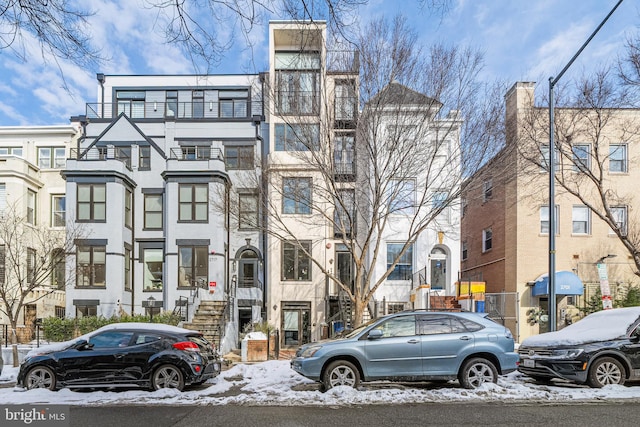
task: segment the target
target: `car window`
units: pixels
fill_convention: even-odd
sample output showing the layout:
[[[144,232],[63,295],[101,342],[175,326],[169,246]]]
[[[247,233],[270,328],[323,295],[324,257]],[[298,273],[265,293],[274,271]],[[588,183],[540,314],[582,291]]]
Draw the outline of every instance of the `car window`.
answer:
[[[418,317],[417,326],[418,324],[418,333],[422,335],[447,334],[452,332],[451,320],[449,316],[439,315],[422,315]]]
[[[139,333],[136,338],[135,343],[136,345],[156,342],[162,339],[161,335],[150,333]]]
[[[484,328],[484,326],[468,319],[460,318],[456,320],[458,320],[463,324],[466,330],[467,331],[471,332],[475,332],[480,330]]]
[[[94,349],[99,348],[120,347],[128,346],[131,341],[134,332],[119,331],[113,330],[115,331],[107,331],[94,336],[89,339],[89,343],[92,344]]]
[[[416,335],[415,316],[411,315],[412,316],[404,316],[391,318],[377,326],[373,329],[378,329],[383,331],[383,335],[382,338],[410,336]]]

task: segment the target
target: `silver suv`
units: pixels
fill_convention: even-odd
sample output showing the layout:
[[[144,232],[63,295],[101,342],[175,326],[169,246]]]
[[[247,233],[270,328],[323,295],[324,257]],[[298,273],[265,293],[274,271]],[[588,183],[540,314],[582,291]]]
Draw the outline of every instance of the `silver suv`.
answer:
[[[369,322],[354,330],[342,338],[306,344],[300,347],[291,363],[292,369],[306,377],[322,383],[324,390],[341,385],[358,387],[361,382],[383,380],[408,382],[423,381],[445,381],[457,379],[464,388],[474,389],[486,382],[496,382],[499,376],[516,370],[519,357],[514,351],[514,340],[510,331],[482,314],[467,312],[440,312],[413,311],[393,314]]]

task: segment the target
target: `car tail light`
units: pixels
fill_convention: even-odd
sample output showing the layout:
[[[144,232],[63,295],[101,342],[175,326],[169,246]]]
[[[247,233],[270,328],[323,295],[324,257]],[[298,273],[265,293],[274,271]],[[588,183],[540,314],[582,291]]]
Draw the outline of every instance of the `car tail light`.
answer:
[[[181,341],[183,342],[178,342],[173,344],[173,347],[179,350],[191,352],[196,352],[200,351],[196,343],[189,341]]]
[[[196,372],[196,373],[200,373],[201,369],[201,366],[200,365],[196,365],[194,368]]]

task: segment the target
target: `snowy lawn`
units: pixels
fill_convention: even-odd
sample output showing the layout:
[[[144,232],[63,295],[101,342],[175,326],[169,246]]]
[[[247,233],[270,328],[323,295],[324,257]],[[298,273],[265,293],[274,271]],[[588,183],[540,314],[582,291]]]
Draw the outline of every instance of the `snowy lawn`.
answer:
[[[322,394],[316,384],[291,370],[288,361],[269,361],[255,364],[237,364],[202,386],[181,392],[169,388],[153,392],[136,390],[132,391],[72,391],[65,389],[56,392],[40,389],[19,392],[11,385],[17,374],[17,368],[5,366],[0,379],[0,386],[4,383],[5,387],[0,389],[0,403],[10,404],[121,405],[127,404],[188,405],[258,405],[281,406],[305,405],[309,406],[324,405],[340,406],[347,405],[471,401],[518,402],[546,401],[553,402],[595,401],[625,399],[640,401],[640,386],[607,386],[601,389],[595,389],[564,383],[555,383],[551,385],[537,385],[517,372],[500,378],[498,384],[486,384],[476,390],[463,389],[455,381],[445,385],[379,383],[367,384],[357,390],[346,387],[338,387]]]

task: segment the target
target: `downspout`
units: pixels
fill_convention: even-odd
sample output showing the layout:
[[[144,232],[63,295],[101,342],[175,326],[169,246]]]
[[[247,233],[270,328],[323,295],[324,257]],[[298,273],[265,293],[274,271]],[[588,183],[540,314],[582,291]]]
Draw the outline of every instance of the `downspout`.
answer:
[[[256,139],[260,141],[261,149],[261,175],[260,179],[261,185],[261,203],[262,207],[260,229],[262,234],[261,239],[262,265],[263,301],[262,305],[263,317],[266,323],[267,320],[269,307],[267,307],[268,286],[267,282],[268,274],[267,249],[267,241],[268,237],[267,232],[267,213],[265,208],[267,205],[267,185],[264,176],[266,168],[266,160],[269,151],[261,134],[259,127],[262,122],[256,122]],[[266,73],[260,73],[261,91],[261,120],[265,121],[265,89]]]
[[[97,73],[97,80],[99,81],[101,88],[101,93],[100,106],[101,106],[100,110],[101,117],[99,118],[104,118],[105,114],[104,113],[104,105],[105,107],[104,98],[104,89],[105,75],[102,73]]]

